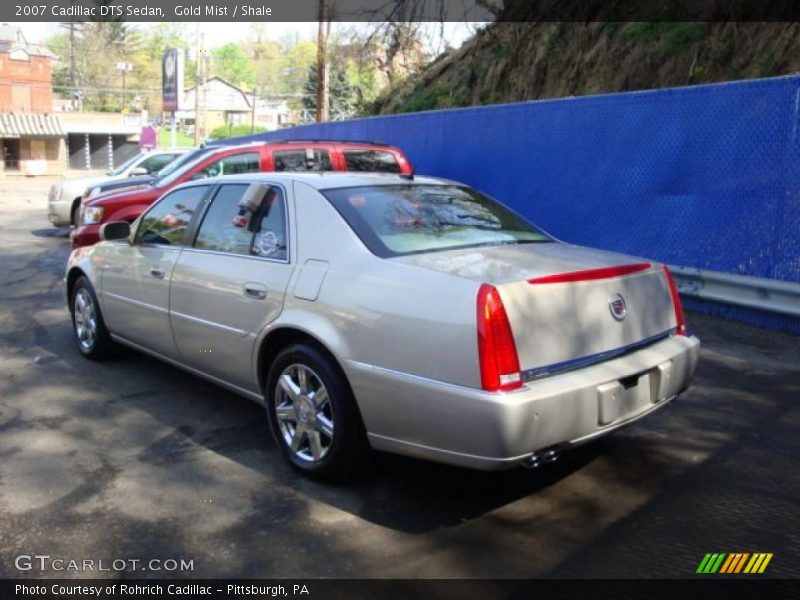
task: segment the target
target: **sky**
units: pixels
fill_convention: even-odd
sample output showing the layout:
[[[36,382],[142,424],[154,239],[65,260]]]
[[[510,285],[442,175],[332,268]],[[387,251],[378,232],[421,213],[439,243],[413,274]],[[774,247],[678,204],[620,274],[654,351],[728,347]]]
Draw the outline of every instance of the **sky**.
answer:
[[[433,35],[427,36],[435,40],[430,50],[436,55],[443,50],[443,42],[457,48],[472,35],[473,31],[483,24],[477,23],[447,22],[441,25],[437,22],[425,25]],[[241,41],[245,32],[250,33],[250,23],[234,22],[221,22],[211,23],[200,23],[201,30],[205,35],[205,44],[213,48],[231,42]],[[288,23],[284,22],[273,22],[266,26],[267,37],[274,40],[280,40],[287,35],[296,35],[301,39],[316,39],[317,22]],[[47,37],[61,30],[57,23],[23,23],[18,23],[29,43],[38,43],[44,41]],[[185,23],[188,32],[194,35],[196,23]],[[155,25],[151,23],[133,23],[140,28],[147,28]],[[346,27],[353,24],[335,22],[334,27]],[[443,27],[443,35],[440,36],[440,27]]]

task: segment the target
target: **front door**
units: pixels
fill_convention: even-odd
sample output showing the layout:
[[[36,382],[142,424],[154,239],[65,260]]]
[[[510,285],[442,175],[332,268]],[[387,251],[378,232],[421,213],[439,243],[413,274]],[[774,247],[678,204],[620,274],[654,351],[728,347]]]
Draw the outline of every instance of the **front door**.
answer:
[[[120,242],[104,245],[100,254],[103,258],[101,287],[102,307],[106,323],[110,331],[146,348],[173,359],[177,358],[176,346],[170,329],[169,316],[170,283],[176,261],[184,244],[184,239],[205,195],[211,186],[193,186],[170,193],[142,216],[132,244]]]
[[[173,272],[170,309],[172,328],[180,354],[185,363],[229,383],[254,392],[258,391],[257,377],[253,370],[254,343],[260,331],[280,313],[292,268],[289,258],[286,197],[281,187],[270,186],[259,210],[244,219],[238,204],[247,188],[247,184],[226,184],[219,187],[203,219],[193,244],[182,251]]]

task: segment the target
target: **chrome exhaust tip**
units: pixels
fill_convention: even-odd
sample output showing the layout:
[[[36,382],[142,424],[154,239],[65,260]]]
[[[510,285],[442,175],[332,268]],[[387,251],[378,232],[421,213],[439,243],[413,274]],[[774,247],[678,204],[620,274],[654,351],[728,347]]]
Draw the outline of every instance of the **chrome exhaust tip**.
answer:
[[[543,464],[551,464],[556,462],[561,456],[561,451],[554,448],[546,449],[535,452],[525,459],[525,460],[522,464],[524,468],[531,469],[537,468]]]

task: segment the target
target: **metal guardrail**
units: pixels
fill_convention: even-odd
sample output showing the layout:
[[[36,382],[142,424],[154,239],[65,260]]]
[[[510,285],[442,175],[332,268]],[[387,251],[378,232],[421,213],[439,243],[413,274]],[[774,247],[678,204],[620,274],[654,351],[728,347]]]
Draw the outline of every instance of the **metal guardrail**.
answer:
[[[678,287],[679,293],[694,298],[771,312],[794,317],[800,317],[800,283],[784,281],[676,266],[669,266]]]

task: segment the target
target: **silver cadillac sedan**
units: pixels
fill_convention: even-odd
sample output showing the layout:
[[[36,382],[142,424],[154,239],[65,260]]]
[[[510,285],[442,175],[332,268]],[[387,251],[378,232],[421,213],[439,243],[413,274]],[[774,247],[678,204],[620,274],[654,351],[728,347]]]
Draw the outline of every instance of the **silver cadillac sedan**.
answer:
[[[611,432],[659,409],[688,387],[697,363],[699,341],[688,333],[675,284],[665,266],[646,260],[562,243],[486,195],[453,181],[400,175],[264,173],[197,181],[170,190],[134,223],[108,222],[101,231],[102,243],[73,251],[66,269],[66,291],[78,349],[89,359],[103,359],[118,342],[158,357],[265,405],[273,434],[288,460],[303,473],[324,478],[339,478],[360,466],[373,448],[477,469],[500,469],[555,460],[561,451]]]

